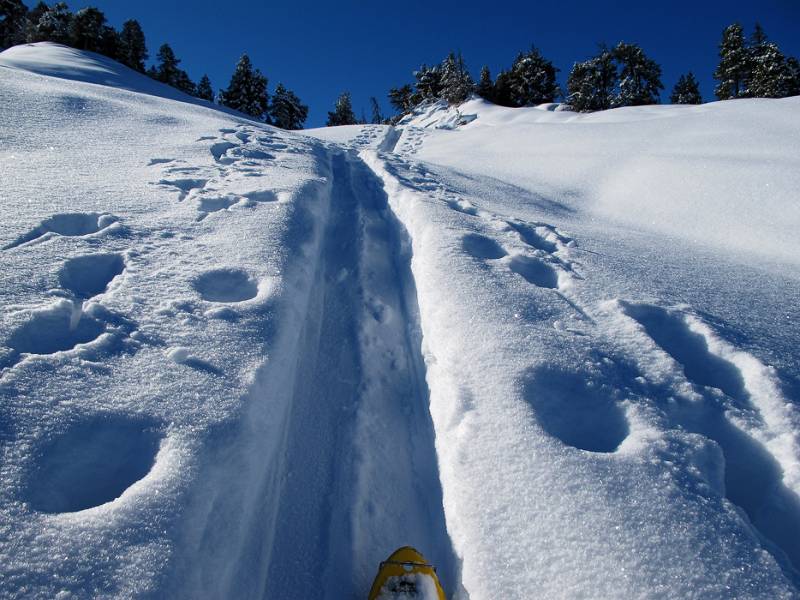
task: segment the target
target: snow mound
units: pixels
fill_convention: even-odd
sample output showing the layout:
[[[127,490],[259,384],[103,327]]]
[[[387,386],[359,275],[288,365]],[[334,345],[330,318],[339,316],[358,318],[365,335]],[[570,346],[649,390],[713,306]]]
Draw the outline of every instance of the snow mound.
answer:
[[[204,106],[212,106],[212,104],[186,94],[172,87],[159,82],[114,60],[96,53],[76,49],[52,42],[37,42],[11,47],[0,53],[0,67],[4,67],[26,71],[40,75],[106,86]]]

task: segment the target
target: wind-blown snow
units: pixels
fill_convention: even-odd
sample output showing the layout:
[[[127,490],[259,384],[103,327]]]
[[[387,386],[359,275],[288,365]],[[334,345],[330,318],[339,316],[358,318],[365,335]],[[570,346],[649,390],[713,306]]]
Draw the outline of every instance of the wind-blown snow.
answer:
[[[7,597],[216,597],[313,598],[366,597],[378,565],[396,548],[411,543],[436,567],[449,598],[797,597],[800,578],[800,380],[800,250],[797,243],[798,99],[726,102],[693,107],[638,107],[580,116],[552,105],[509,110],[473,100],[457,108],[427,106],[401,123],[286,132],[196,103],[104,58],[50,44],[35,44],[0,53],[1,166],[0,215],[0,595]]]

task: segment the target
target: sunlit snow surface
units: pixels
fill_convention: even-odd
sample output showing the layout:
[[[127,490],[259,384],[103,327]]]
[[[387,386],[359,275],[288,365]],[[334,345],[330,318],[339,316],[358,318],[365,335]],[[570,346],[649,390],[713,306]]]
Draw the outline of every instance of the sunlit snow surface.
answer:
[[[366,597],[378,564],[396,548],[411,543],[436,565],[449,598],[798,597],[800,558],[800,458],[796,402],[800,399],[800,203],[800,100],[749,100],[690,107],[656,106],[578,115],[549,106],[508,110],[472,100],[456,110],[430,106],[394,128],[364,125],[291,134],[210,108],[102,58],[50,44],[35,44],[0,53],[0,442],[0,597],[261,597],[279,599]]]

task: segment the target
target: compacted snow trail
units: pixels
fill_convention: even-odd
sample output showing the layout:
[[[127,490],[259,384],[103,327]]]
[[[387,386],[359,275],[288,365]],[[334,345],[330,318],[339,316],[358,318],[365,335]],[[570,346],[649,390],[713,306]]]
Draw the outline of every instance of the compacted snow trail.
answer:
[[[399,545],[414,544],[439,566],[443,582],[450,590],[455,587],[456,565],[445,527],[435,451],[418,336],[414,329],[416,300],[400,235],[387,208],[386,197],[373,173],[356,156],[339,151],[332,155],[330,212],[323,236],[319,266],[301,337],[299,358],[284,451],[278,511],[265,598],[336,598],[365,596],[378,563]]]

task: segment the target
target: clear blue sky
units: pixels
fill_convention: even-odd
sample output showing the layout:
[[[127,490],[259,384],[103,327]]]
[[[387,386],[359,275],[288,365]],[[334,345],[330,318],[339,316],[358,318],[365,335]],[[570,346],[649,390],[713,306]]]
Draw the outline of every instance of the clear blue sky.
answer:
[[[757,20],[786,54],[800,56],[800,2],[796,0],[766,0],[759,2],[709,0],[648,2],[644,1],[605,2],[573,0],[567,2],[499,1],[475,1],[445,2],[409,0],[395,2],[367,1],[274,2],[241,0],[139,0],[130,3],[119,0],[69,1],[72,11],[91,4],[104,11],[111,24],[118,28],[127,18],[135,18],[142,24],[152,58],[161,44],[168,41],[195,82],[207,72],[215,89],[226,86],[238,57],[245,51],[268,78],[270,91],[281,81],[311,107],[307,127],[321,126],[340,91],[351,90],[357,115],[363,109],[369,118],[369,98],[376,95],[387,113],[391,110],[385,97],[389,88],[412,80],[411,71],[422,63],[437,63],[451,50],[461,50],[475,77],[483,64],[488,64],[493,75],[510,65],[518,51],[536,45],[560,70],[559,79],[562,84],[572,64],[593,54],[599,42],[613,44],[621,40],[638,43],[663,67],[664,102],[679,75],[691,69],[699,78],[704,99],[713,100],[712,72],[717,63],[717,48],[723,28],[734,21],[742,22],[748,34]]]

